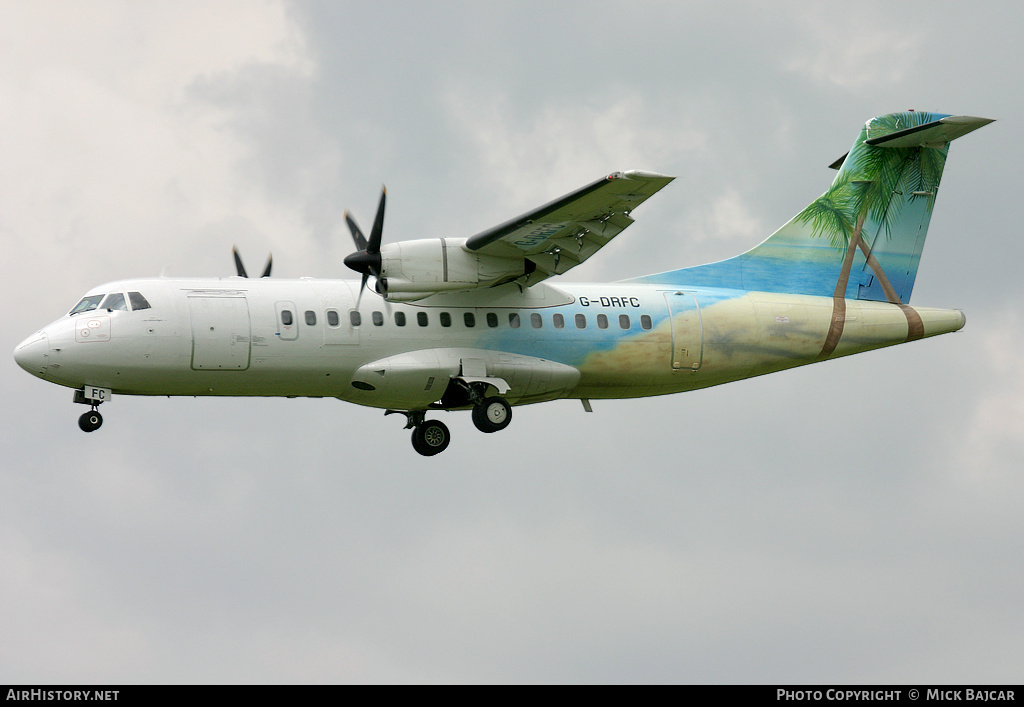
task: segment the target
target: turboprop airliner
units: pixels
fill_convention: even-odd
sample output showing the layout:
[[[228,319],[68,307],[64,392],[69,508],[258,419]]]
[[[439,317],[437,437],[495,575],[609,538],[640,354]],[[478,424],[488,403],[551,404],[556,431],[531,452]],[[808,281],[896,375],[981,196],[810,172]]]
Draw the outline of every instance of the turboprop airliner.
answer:
[[[65,315],[24,340],[13,352],[18,365],[41,379],[74,389],[74,402],[90,407],[78,420],[82,431],[93,432],[103,423],[97,407],[120,395],[329,397],[404,415],[416,452],[429,456],[443,451],[451,441],[447,425],[427,416],[439,411],[469,410],[476,428],[490,434],[509,426],[513,406],[575,397],[590,412],[590,400],[680,393],[959,330],[966,320],[959,310],[917,307],[909,303],[950,142],[993,121],[981,118],[906,111],[873,118],[863,125],[850,151],[831,166],[839,171],[830,188],[761,244],[731,259],[603,284],[555,284],[550,280],[586,260],[633,222],[633,210],[672,181],[672,177],[641,171],[614,172],[538,208],[468,238],[446,237],[382,244],[385,198],[383,192],[369,237],[345,214],[357,250],[343,262],[362,276],[361,281],[270,278],[270,261],[260,278],[249,278],[236,251],[237,277],[213,279],[146,278],[117,281],[93,288]]]

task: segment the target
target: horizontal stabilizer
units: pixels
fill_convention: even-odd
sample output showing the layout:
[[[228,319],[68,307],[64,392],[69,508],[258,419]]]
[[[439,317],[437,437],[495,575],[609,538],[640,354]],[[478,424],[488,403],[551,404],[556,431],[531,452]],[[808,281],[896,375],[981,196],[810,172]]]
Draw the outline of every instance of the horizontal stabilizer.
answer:
[[[865,144],[874,146],[904,148],[923,147],[941,147],[953,140],[995,121],[991,119],[968,116],[949,116],[921,125],[907,128],[876,137],[870,137],[871,130]]]

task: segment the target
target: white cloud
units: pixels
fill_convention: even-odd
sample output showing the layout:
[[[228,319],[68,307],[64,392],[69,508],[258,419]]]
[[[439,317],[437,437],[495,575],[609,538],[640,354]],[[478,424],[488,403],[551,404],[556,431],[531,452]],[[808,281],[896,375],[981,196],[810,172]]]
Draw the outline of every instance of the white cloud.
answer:
[[[857,6],[858,11],[839,13],[823,10],[819,7],[806,7],[801,20],[804,31],[799,42],[790,49],[790,58],[784,62],[785,69],[808,77],[816,81],[846,90],[855,90],[871,87],[896,85],[902,82],[918,61],[922,39],[918,32],[908,31],[906,26],[892,27],[881,25],[869,6]]]

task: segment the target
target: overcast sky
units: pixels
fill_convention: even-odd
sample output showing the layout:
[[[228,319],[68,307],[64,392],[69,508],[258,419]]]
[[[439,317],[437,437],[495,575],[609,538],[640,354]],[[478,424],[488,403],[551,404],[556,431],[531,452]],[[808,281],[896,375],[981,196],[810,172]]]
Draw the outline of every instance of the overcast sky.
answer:
[[[638,222],[566,280],[613,280],[729,257],[756,244],[825,190],[835,174],[826,167],[847,150],[866,118],[909,108],[998,119],[952,145],[912,303],[965,310],[963,332],[689,394],[635,401],[595,401],[591,416],[574,400],[517,408],[509,430],[481,436],[465,413],[444,415],[454,439],[446,453],[428,460],[413,452],[401,419],[333,400],[117,398],[103,408],[103,430],[83,435],[69,391],[29,376],[9,357],[0,374],[6,395],[0,453],[0,683],[267,682],[743,682],[1019,683],[1024,662],[1024,474],[1024,321],[1018,307],[1024,242],[1011,218],[1024,142],[1020,3],[406,2],[0,2],[0,250],[3,254],[4,351],[68,310],[90,286],[124,277],[232,275],[231,246],[237,243],[252,272],[273,252],[276,276],[349,277],[341,259],[353,249],[341,216],[347,207],[368,225],[382,184],[389,188],[386,240],[471,235],[615,170],[646,169],[679,177],[634,213]]]

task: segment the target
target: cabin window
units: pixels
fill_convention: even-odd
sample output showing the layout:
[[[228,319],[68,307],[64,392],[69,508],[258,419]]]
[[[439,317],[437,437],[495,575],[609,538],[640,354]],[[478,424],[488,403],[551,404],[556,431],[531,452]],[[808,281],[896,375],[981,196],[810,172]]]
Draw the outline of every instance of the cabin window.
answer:
[[[327,310],[326,314],[327,318],[327,322],[328,326],[333,327],[338,327],[340,324],[340,320],[338,312],[335,310]]]
[[[586,315],[581,313],[577,313],[574,318],[575,326],[579,329],[586,329],[587,325]]]
[[[517,313],[509,313],[509,326],[512,328],[519,328],[521,324],[520,315]]]
[[[620,314],[618,318],[620,328],[624,330],[630,329],[631,325],[630,319],[629,315],[625,314]]]
[[[562,329],[565,325],[564,316],[560,313],[554,313],[552,317],[553,326],[557,329]]]
[[[424,327],[428,326],[428,316],[426,312],[417,312],[417,322],[419,326]]]
[[[312,310],[308,310],[304,312],[305,321],[306,325],[311,326],[315,326],[317,321],[316,313]]]
[[[361,313],[357,310],[350,310],[350,320],[351,326],[356,327],[361,326]]]
[[[102,309],[113,310],[122,310],[127,311],[128,307],[125,297],[123,293],[110,293],[104,300],[101,306]]]
[[[531,326],[534,328],[541,328],[543,323],[541,314],[537,313],[531,313],[530,317],[531,319]]]
[[[650,315],[641,315],[640,320],[642,329],[646,330],[650,330],[652,327],[652,320]]]
[[[439,315],[440,324],[444,327],[450,327],[452,323],[452,319],[450,313],[442,311]]]
[[[403,327],[406,325],[406,315],[404,312],[396,311],[394,317],[396,326]]]
[[[486,315],[486,320],[488,327],[494,328],[498,327],[499,322],[497,314],[493,312],[488,312]]]
[[[281,312],[281,323],[285,326],[290,326],[294,323],[293,314],[290,310],[284,308]]]
[[[475,327],[475,317],[474,313],[470,312],[466,312],[464,315],[464,323],[467,328],[471,328]]]
[[[604,314],[598,314],[596,318],[597,326],[601,329],[608,329],[608,317]]]
[[[372,321],[374,326],[383,326],[384,322],[384,316],[382,312],[378,311],[373,311],[371,317],[372,315]]]
[[[151,308],[150,304],[140,292],[129,292],[128,295],[132,310],[142,310]]]

